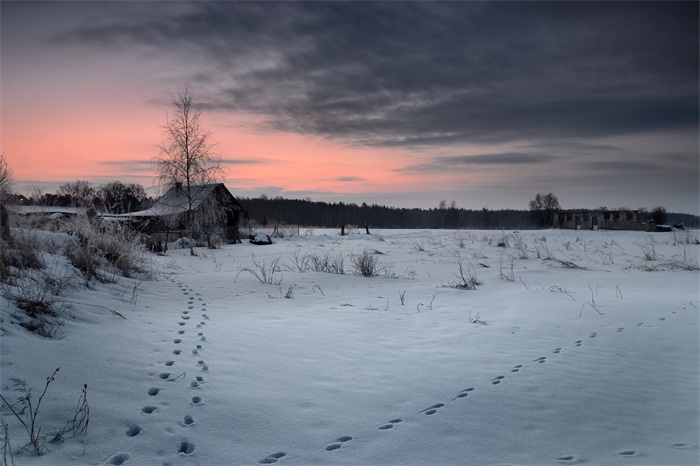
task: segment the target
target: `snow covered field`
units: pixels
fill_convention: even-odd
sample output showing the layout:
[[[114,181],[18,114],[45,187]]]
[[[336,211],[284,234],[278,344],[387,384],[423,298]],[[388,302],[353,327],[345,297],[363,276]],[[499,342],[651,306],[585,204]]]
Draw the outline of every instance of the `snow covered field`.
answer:
[[[234,245],[215,250],[171,250],[166,257],[153,256],[161,275],[154,281],[127,280],[75,291],[67,298],[70,317],[53,340],[41,338],[12,323],[15,306],[2,298],[1,359],[2,396],[16,400],[12,378],[23,379],[37,397],[51,372],[61,367],[45,396],[37,421],[49,437],[72,417],[84,383],[91,413],[88,434],[48,445],[43,456],[13,455],[16,465],[99,464],[115,465],[364,464],[436,465],[459,464],[614,464],[693,465],[699,463],[698,271],[671,270],[683,264],[697,264],[700,246],[686,242],[686,233],[575,231],[383,231],[339,237],[336,230],[301,231],[301,235],[276,240],[271,246]],[[15,417],[3,410],[13,450],[27,442],[26,434]],[[373,278],[355,275],[353,262],[365,257],[381,273]],[[345,274],[313,271],[314,267],[339,265],[341,260]],[[464,277],[476,290],[457,289]]]

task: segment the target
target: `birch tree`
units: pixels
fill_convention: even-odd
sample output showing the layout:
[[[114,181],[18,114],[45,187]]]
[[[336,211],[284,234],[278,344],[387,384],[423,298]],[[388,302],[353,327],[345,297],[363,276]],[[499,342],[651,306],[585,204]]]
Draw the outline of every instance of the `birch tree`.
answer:
[[[203,186],[208,184],[220,182],[224,174],[221,165],[221,156],[214,152],[214,144],[211,132],[204,128],[201,121],[201,111],[193,105],[193,94],[186,88],[171,98],[171,103],[174,108],[172,115],[166,114],[163,143],[159,146],[160,152],[154,159],[158,172],[157,185],[164,192],[174,187],[182,190],[182,195],[186,200],[186,210],[179,220],[184,222],[186,230],[191,235],[195,218],[193,211],[193,204]],[[191,246],[191,253],[194,254],[194,250]]]

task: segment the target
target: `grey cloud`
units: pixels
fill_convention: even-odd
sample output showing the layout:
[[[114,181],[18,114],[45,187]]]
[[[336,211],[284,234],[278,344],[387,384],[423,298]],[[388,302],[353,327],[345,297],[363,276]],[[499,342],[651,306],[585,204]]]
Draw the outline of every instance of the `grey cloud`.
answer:
[[[207,58],[208,69],[191,69],[191,77],[205,89],[200,96],[208,109],[252,112],[265,118],[264,130],[314,134],[369,146],[425,147],[461,143],[598,137],[671,128],[686,128],[698,126],[698,4],[694,2],[288,2],[201,2],[179,5],[165,14],[139,16],[75,30],[61,39],[112,46],[128,43],[183,54],[184,66],[188,57]]]
[[[260,159],[236,159],[224,158],[220,160],[222,165],[246,165],[263,164],[267,162]]]
[[[556,160],[558,157],[549,154],[541,153],[526,153],[513,152],[509,153],[502,153],[471,155],[453,156],[440,156],[432,158],[429,162],[421,164],[412,165],[398,170],[400,171],[451,171],[481,165],[525,165],[545,163]]]
[[[368,181],[364,178],[353,176],[343,176],[345,177],[340,177],[335,179],[335,181],[346,182],[359,182]]]

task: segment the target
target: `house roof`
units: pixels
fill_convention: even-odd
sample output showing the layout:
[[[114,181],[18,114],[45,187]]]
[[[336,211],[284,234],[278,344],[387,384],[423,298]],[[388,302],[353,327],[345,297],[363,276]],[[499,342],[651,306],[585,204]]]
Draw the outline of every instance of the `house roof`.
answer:
[[[134,212],[118,215],[111,215],[108,217],[157,217],[183,213],[189,210],[189,204],[187,192],[188,187],[182,186],[176,186],[171,188],[150,208],[142,211]],[[240,206],[222,182],[213,184],[199,185],[190,186],[189,189],[192,194],[192,204],[191,209],[196,210],[206,199],[215,194],[217,190],[223,190],[224,194],[232,200],[232,208],[238,210],[242,210]]]

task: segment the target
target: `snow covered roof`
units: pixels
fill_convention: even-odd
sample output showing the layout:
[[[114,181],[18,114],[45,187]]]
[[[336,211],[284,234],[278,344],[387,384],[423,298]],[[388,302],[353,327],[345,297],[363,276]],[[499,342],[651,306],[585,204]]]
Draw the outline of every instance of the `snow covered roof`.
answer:
[[[25,206],[7,205],[6,207],[10,210],[18,214],[24,215],[33,214],[38,214],[36,215],[44,214],[46,215],[55,214],[76,215],[80,213],[84,213],[87,209],[79,207],[68,207],[46,206]]]
[[[189,210],[189,202],[187,193],[188,187],[184,186],[177,186],[169,189],[151,208],[141,211],[109,216],[110,217],[155,217],[164,216],[182,213]],[[217,183],[213,184],[199,185],[190,186],[189,189],[192,194],[191,210],[195,210],[208,198],[215,194],[217,190],[222,190],[233,202],[233,209],[240,208],[234,198],[222,183]]]

